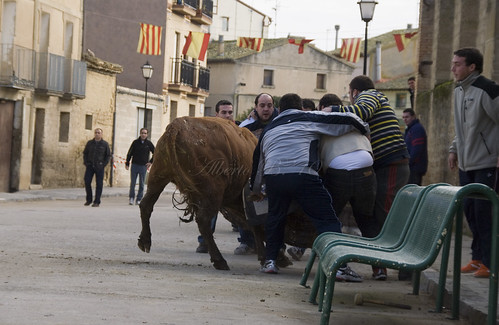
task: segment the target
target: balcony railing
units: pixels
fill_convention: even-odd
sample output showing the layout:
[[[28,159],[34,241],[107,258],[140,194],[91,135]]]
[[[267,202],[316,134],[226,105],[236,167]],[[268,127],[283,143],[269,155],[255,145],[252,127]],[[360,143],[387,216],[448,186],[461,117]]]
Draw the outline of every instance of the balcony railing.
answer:
[[[197,10],[195,17],[191,17],[191,22],[192,21],[199,24],[205,25],[209,25],[212,23],[213,11],[213,0],[202,0],[201,6],[202,7]]]
[[[0,86],[24,89],[33,89],[35,84],[35,53],[33,50],[10,44],[0,44]]]
[[[209,90],[209,82],[210,70],[206,68],[202,67],[198,64],[193,63],[181,58],[172,58],[172,75],[169,84],[169,89],[172,90],[184,91],[189,93],[193,93],[199,89],[208,92]]]
[[[178,14],[183,15],[195,16],[198,8],[198,0],[174,0],[172,7],[172,11]]]
[[[86,62],[79,61],[70,59],[66,59],[65,65],[66,63],[67,67],[65,70],[66,80],[64,92],[64,97],[69,99],[76,98],[81,98],[85,97],[86,81],[86,76],[87,66]]]

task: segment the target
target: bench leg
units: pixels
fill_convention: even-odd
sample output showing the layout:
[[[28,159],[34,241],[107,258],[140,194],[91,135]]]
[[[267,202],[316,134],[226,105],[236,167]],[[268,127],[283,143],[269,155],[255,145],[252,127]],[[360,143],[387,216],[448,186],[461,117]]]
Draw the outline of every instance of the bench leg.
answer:
[[[306,287],[306,283],[310,274],[312,268],[315,261],[317,255],[313,247],[311,250],[311,254],[308,261],[301,279],[300,284],[301,285],[305,287]]]
[[[321,272],[320,268],[318,268],[316,273],[309,297],[309,299],[308,301],[313,304],[317,304],[317,297],[318,291],[320,284],[320,272]]]
[[[322,311],[323,308],[324,294],[326,286],[326,274],[322,271],[322,267],[321,270],[319,280],[319,291],[318,296],[319,294],[319,299],[318,303],[319,307],[318,312]]]
[[[421,271],[417,270],[419,271],[413,271],[412,277],[413,289],[413,295],[419,295],[420,281],[421,275]]]
[[[336,272],[329,274],[331,275],[327,277],[327,279],[325,287],[325,295],[323,303],[321,318],[320,324],[323,325],[327,325],[329,324],[330,314],[332,310],[332,302],[334,291],[335,282],[336,276]]]
[[[438,287],[436,302],[435,312],[441,313],[443,309],[443,299],[445,291],[446,281],[446,275],[448,267],[448,261],[450,252],[451,242],[451,236],[446,236],[442,250],[442,254],[440,268]]]

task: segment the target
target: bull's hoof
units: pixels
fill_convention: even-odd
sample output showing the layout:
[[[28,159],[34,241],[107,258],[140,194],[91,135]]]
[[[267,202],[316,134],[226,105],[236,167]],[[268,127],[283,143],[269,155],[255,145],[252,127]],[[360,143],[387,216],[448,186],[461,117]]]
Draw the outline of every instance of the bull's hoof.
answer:
[[[151,244],[150,242],[148,243],[145,242],[139,238],[138,241],[138,247],[144,252],[149,253],[150,251]]]
[[[226,261],[224,260],[220,261],[217,261],[213,262],[213,265],[215,269],[220,270],[230,270],[230,269]]]

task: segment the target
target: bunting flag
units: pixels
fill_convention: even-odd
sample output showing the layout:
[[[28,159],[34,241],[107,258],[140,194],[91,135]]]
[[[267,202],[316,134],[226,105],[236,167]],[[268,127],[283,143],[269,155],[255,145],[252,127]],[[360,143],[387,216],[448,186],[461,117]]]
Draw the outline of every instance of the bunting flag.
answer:
[[[416,32],[411,32],[413,33],[397,34],[393,34],[399,53],[400,52],[404,50],[407,44],[411,39],[413,37],[418,33]]]
[[[204,61],[208,46],[209,42],[210,35],[209,33],[195,32],[190,32],[186,40],[182,53],[184,56],[187,55],[202,61]]]
[[[361,38],[350,38],[346,39],[342,39],[342,45],[340,51],[340,57],[345,59],[350,62],[355,63],[357,62],[360,56],[360,50]]]
[[[263,47],[264,39],[262,38],[241,37],[238,37],[237,40],[237,45],[238,47],[247,48],[257,51],[257,52],[261,52]]]
[[[301,39],[289,38],[288,41],[291,45],[292,44],[299,46],[298,51],[299,54],[301,54],[304,52],[304,48],[305,44],[306,44],[313,41],[313,39]]]
[[[140,32],[138,45],[137,50],[138,53],[149,55],[161,55],[161,41],[162,27],[149,24],[141,23],[140,26]]]

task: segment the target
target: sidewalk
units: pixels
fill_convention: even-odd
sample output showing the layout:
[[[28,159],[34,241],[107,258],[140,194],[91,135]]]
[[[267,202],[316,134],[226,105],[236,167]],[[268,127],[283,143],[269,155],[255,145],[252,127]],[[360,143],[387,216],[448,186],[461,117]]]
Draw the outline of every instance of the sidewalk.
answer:
[[[489,283],[488,279],[475,279],[472,274],[462,274],[461,279],[460,306],[460,317],[468,320],[471,325],[485,324],[488,310],[488,299]],[[85,197],[85,192],[84,188],[64,188],[62,189],[46,189],[21,191],[14,193],[0,193],[0,210],[2,203],[45,200],[81,200],[83,204]],[[438,287],[438,275],[440,264],[439,257],[432,267],[426,270],[422,273],[421,284],[421,292],[426,292],[435,297]],[[128,187],[104,187],[102,197],[124,197],[124,201],[128,196]],[[446,294],[444,300],[444,306],[450,309],[452,289],[452,270],[448,270],[446,288]],[[471,238],[463,236],[462,265],[468,262],[470,255]],[[173,193],[175,187],[171,183],[164,191]],[[452,269],[453,249],[451,249],[449,268]]]

